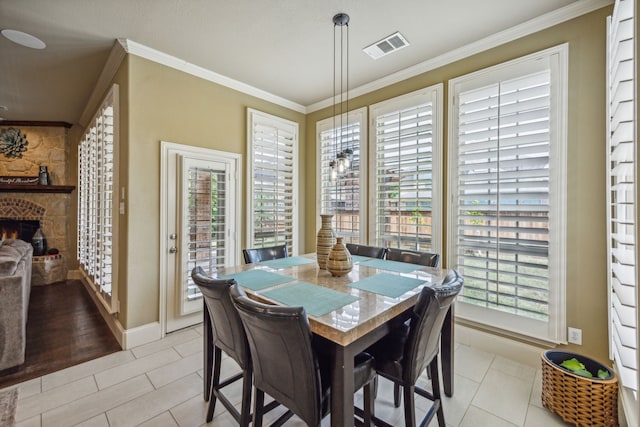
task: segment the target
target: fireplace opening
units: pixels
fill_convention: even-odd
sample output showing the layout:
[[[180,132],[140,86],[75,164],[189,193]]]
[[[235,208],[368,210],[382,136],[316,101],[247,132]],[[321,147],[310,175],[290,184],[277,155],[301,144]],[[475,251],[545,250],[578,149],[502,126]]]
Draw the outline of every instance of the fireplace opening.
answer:
[[[28,243],[32,243],[33,236],[40,226],[40,221],[36,220],[22,220],[0,219],[0,230],[2,239],[19,239]]]

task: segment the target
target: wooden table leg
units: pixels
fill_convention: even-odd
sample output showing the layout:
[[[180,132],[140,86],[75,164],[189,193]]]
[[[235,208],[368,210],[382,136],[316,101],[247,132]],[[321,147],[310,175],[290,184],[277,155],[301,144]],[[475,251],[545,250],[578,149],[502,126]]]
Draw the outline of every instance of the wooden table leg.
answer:
[[[348,346],[344,347],[336,344],[334,354],[334,363],[332,373],[331,408],[331,427],[337,427],[354,426],[354,355]]]
[[[455,344],[454,339],[454,305],[452,304],[447,313],[444,322],[441,335],[441,358],[443,382],[443,388],[446,396],[451,397],[454,391],[454,348]]]
[[[211,320],[206,305],[203,300],[203,333],[204,337],[203,341],[204,343],[203,353],[204,374],[204,397],[205,401],[209,401],[211,392],[211,377],[213,362],[212,340],[213,341],[211,326]]]

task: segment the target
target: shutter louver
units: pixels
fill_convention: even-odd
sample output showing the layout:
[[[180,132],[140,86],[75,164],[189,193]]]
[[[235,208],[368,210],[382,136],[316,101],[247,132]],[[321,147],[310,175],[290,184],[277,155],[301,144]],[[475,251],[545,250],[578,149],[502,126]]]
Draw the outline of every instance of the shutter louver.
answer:
[[[636,391],[638,390],[638,356],[637,269],[636,220],[637,216],[636,201],[636,178],[637,174],[634,111],[635,107],[634,60],[634,33],[633,0],[624,0],[616,3],[609,27],[608,48],[608,68],[609,124],[608,147],[609,198],[608,219],[609,244],[610,318],[611,354],[616,366],[622,385]]]

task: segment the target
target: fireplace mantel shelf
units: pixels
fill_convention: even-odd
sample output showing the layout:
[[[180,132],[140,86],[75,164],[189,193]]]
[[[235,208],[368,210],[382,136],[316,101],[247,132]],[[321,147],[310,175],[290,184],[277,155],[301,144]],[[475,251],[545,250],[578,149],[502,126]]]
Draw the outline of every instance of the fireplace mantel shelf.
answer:
[[[9,192],[32,193],[71,193],[75,188],[75,186],[57,185],[35,185],[13,184],[0,184],[0,192]]]

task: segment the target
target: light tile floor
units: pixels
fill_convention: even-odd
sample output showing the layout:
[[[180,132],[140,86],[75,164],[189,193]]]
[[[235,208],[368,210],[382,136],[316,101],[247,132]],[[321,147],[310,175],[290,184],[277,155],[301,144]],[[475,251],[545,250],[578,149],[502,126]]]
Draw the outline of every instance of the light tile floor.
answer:
[[[81,426],[177,426],[188,427],[204,425],[207,403],[203,400],[202,339],[202,327],[198,326],[171,334],[162,340],[110,355],[16,385],[19,389],[19,399],[16,418],[18,427]],[[455,350],[455,389],[453,398],[445,398],[443,403],[447,426],[472,427],[545,427],[569,425],[541,406],[541,371],[539,367],[528,366],[458,343]],[[381,378],[375,409],[377,415],[394,425],[403,425],[403,411],[392,406],[392,385]],[[225,426],[236,424],[230,415],[218,403],[213,421],[208,425]],[[223,373],[238,370],[237,366],[230,358],[223,361]],[[298,427],[304,424],[294,417],[285,425]],[[240,388],[233,386],[232,397],[239,402]],[[417,398],[416,408],[426,405]],[[274,413],[266,421],[273,420],[281,411]],[[323,420],[322,426],[329,426],[328,417]],[[361,391],[356,397],[357,404],[361,399]],[[426,386],[427,380],[425,374],[421,380]],[[435,419],[430,425],[438,425]]]

